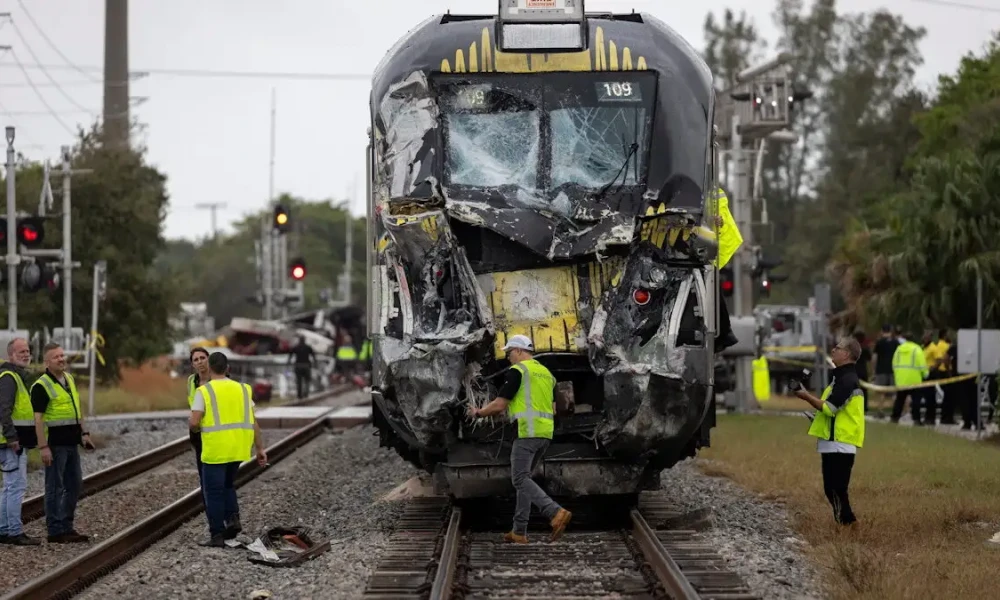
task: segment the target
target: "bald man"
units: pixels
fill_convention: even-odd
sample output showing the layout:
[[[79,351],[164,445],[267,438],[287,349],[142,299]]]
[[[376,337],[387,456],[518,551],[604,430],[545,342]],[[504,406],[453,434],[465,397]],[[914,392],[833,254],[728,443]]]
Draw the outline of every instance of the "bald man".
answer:
[[[21,514],[21,506],[27,489],[27,449],[37,447],[30,397],[23,380],[31,358],[29,343],[23,338],[16,338],[7,345],[7,360],[0,365],[0,470],[2,474],[2,488],[0,492],[0,543],[21,546],[31,546],[41,544],[37,540],[24,535]]]

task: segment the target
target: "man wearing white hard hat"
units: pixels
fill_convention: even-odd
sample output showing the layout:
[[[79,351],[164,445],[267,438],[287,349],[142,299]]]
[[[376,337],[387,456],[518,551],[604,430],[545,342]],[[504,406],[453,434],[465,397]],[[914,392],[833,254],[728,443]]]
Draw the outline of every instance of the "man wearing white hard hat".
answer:
[[[560,538],[571,518],[571,513],[558,505],[530,477],[551,442],[554,428],[554,392],[556,380],[549,370],[534,359],[532,340],[523,334],[510,337],[503,349],[511,365],[505,383],[493,401],[478,409],[470,404],[467,413],[473,418],[494,416],[506,411],[518,424],[518,439],[513,442],[511,453],[512,482],[517,492],[512,531],[504,535],[504,542],[528,544],[527,527],[532,503],[539,509],[552,526],[552,541]]]

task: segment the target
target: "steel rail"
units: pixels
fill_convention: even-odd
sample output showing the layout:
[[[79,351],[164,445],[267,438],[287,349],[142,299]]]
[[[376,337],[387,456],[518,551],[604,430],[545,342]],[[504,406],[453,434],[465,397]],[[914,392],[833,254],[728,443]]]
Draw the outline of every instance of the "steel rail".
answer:
[[[637,509],[631,509],[630,516],[633,526],[633,534],[650,566],[668,594],[675,600],[700,600],[700,596],[661,542],[656,536],[655,532]]]
[[[461,526],[462,512],[460,508],[455,507],[452,510],[440,557],[430,592],[429,600],[449,600],[455,580],[459,547],[461,539]]]
[[[3,596],[2,600],[33,600],[70,598],[168,535],[203,510],[200,488],[192,491],[173,503],[76,556],[60,566],[22,585]],[[303,427],[266,449],[270,465],[277,463],[327,430],[324,416]],[[237,489],[262,473],[265,469],[252,460],[241,464],[235,482]]]
[[[81,499],[107,489],[165,463],[187,451],[190,437],[183,437],[94,473],[84,478],[80,495]],[[25,499],[22,505],[22,520],[26,523],[36,520],[44,515],[44,493]],[[341,384],[288,404],[290,406],[307,405],[349,392],[354,386],[350,384]]]
[[[183,437],[89,475],[82,480],[81,498],[93,495],[163,464],[185,452],[189,446],[189,437]],[[22,501],[22,519],[25,523],[38,519],[44,515],[44,494],[40,494]]]

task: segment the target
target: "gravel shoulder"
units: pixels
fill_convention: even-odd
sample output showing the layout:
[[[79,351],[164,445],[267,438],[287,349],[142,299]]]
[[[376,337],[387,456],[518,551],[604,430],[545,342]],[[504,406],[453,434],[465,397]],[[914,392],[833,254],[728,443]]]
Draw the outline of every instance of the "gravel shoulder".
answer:
[[[188,427],[183,419],[164,419],[162,420],[139,420],[93,421],[86,425],[93,435],[102,437],[106,447],[93,451],[80,451],[83,476],[87,476],[182,437],[187,436]],[[44,490],[44,469],[39,468],[28,472],[27,497],[42,494]]]
[[[256,565],[248,561],[249,552],[242,549],[204,549],[195,544],[207,534],[203,513],[123,567],[84,591],[80,598],[94,599],[140,595],[147,600],[174,598],[247,598],[255,590],[268,590],[275,599],[334,599],[359,597],[404,506],[399,502],[378,502],[382,496],[416,472],[391,449],[381,448],[369,425],[339,434],[326,434],[273,467],[238,491],[245,537],[248,542],[273,526],[306,526],[317,540],[331,539],[332,549],[304,566],[286,569]]]
[[[707,476],[698,469],[696,461],[687,460],[662,473],[661,489],[681,510],[687,511],[711,507],[714,527],[702,533],[729,563],[731,568],[745,579],[753,591],[766,599],[810,600],[824,598],[820,586],[820,577],[803,552],[807,542],[795,536],[783,507],[778,504],[763,500],[727,479]],[[699,462],[711,462],[704,459],[695,459]]]
[[[178,499],[199,487],[193,452],[187,452],[158,467],[97,494],[80,500],[75,514],[75,529],[92,537],[89,544],[50,544],[45,541],[47,535],[44,516],[25,525],[25,533],[42,541],[42,546],[31,548],[0,546],[0,564],[19,564],[19,569],[0,569],[0,589],[11,589],[28,581],[42,572],[65,562]],[[271,444],[290,433],[282,430],[264,430],[265,443]]]

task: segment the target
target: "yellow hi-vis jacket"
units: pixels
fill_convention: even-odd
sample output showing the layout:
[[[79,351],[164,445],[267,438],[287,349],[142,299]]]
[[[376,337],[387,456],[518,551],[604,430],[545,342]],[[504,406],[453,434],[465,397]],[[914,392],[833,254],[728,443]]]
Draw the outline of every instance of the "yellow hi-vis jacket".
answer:
[[[21,377],[14,371],[7,370],[0,373],[0,377],[8,376],[14,379],[16,386],[16,395],[12,413],[12,420],[15,427],[34,427],[34,414],[30,399],[30,395]],[[0,429],[0,444],[4,444],[8,441]]]
[[[827,401],[833,390],[833,382],[824,391],[821,397],[823,403],[821,411],[817,412],[808,431],[809,435],[824,440],[841,442],[853,445],[859,448],[863,446],[865,434],[864,403],[864,396],[862,390],[856,388],[847,402],[838,410]]]
[[[353,361],[358,360],[358,355],[356,350],[352,344],[344,344],[337,349],[335,356],[336,359],[340,361]]]
[[[716,213],[713,203],[717,203],[717,216],[721,217],[722,224],[717,237],[713,227],[700,226],[696,230],[696,234],[703,239],[715,244],[718,236],[718,269],[725,267],[743,243],[742,235],[728,207],[728,197],[722,189],[718,188],[714,194],[710,195],[705,207],[706,218],[712,218]]]
[[[202,444],[201,461],[207,464],[220,464],[249,461],[251,457],[251,447],[254,441],[254,425],[255,419],[251,404],[252,391],[249,385],[228,379],[210,380],[198,389],[205,400],[205,410],[200,423]]]
[[[771,382],[770,382],[768,362],[766,356],[762,356],[752,361],[752,367],[753,389],[755,397],[758,402],[767,402],[770,398]]]
[[[51,427],[78,425],[80,413],[80,401],[73,376],[68,373],[64,373],[69,391],[56,381],[51,378],[47,373],[43,373],[32,386],[32,390],[37,386],[42,386],[50,399],[43,417],[46,428]]]
[[[892,361],[895,386],[907,386],[920,384],[929,374],[924,351],[919,345],[914,342],[908,340],[897,347]]]
[[[529,359],[512,366],[521,373],[521,385],[508,407],[508,414],[518,422],[518,438],[537,438],[552,439],[554,430],[554,392],[556,380],[549,370],[534,359]]]

